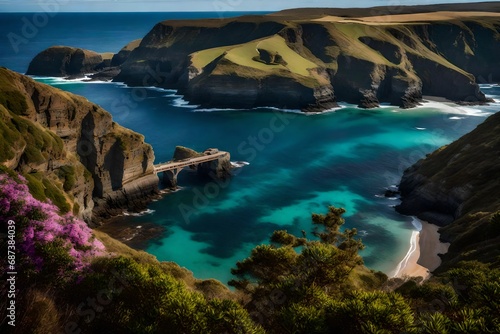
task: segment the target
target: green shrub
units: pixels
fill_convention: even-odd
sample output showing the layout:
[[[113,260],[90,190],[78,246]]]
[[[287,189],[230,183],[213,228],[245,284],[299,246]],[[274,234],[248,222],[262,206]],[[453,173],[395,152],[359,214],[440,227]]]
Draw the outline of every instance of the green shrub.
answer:
[[[20,134],[15,128],[10,121],[5,121],[0,118],[0,162],[2,162],[13,159],[15,157],[15,153],[13,149],[14,145],[17,141],[22,140]]]
[[[12,123],[25,140],[27,145],[25,149],[24,154],[27,163],[41,163],[45,161],[49,155],[57,158],[62,156],[64,148],[62,140],[48,130],[41,129],[32,122],[16,116],[12,118]]]
[[[52,138],[52,146],[55,152],[56,152],[59,154],[61,154],[63,152],[64,148],[64,144],[61,138],[59,137],[54,133],[50,131],[47,131],[47,132]]]
[[[27,179],[28,183],[29,190],[33,197],[41,201],[46,201],[45,187],[42,182],[42,177],[40,173],[33,173],[31,174],[24,174],[24,177]]]
[[[25,96],[21,92],[12,90],[6,91],[0,91],[0,104],[4,105],[6,109],[7,109],[17,115],[26,115],[28,107]]]
[[[5,166],[0,164],[0,174],[6,174],[13,179],[18,183],[20,183],[20,181],[16,172],[9,168]]]
[[[49,242],[44,244],[40,243],[36,244],[37,251],[44,260],[43,267],[43,274],[37,277],[43,277],[48,280],[50,280],[52,284],[56,281],[60,279],[60,273],[61,271],[66,273],[70,271],[74,264],[74,258],[69,254],[66,245],[65,247],[66,240],[61,240],[57,239],[53,242]]]
[[[36,147],[32,145],[28,144],[25,149],[24,151],[24,155],[26,163],[35,163],[37,164],[42,163],[45,161],[45,157],[43,156],[41,150]]]
[[[80,209],[80,207],[78,203],[74,203],[73,210],[72,209],[73,215],[78,216]]]
[[[286,328],[286,333],[328,333],[325,319],[325,314],[324,309],[312,306],[307,306],[299,304],[293,304],[288,307],[284,308],[279,316],[281,325]]]
[[[326,314],[327,321],[330,325],[330,332],[335,333],[415,333],[413,312],[407,303],[400,294],[377,291],[375,292],[353,292],[349,294],[341,301],[334,301],[327,307]]]
[[[31,194],[37,199],[41,201],[45,201],[48,199],[61,210],[61,213],[66,213],[70,211],[70,206],[67,202],[61,189],[54,185],[49,179],[45,178],[39,173],[32,173],[30,174],[24,174],[24,175],[28,182],[28,186]]]
[[[76,182],[76,174],[74,166],[68,165],[67,166],[63,166],[59,168],[58,172],[58,176],[63,179],[64,179],[63,189],[67,192],[71,190],[74,186]]]
[[[449,329],[451,322],[449,318],[445,315],[438,313],[431,314],[425,313],[421,318],[419,322],[419,328],[421,333],[426,333],[445,334],[449,333]]]
[[[88,323],[83,319],[76,319],[84,332],[145,333],[215,333],[264,333],[251,320],[248,314],[240,305],[233,301],[214,299],[209,301],[199,293],[188,290],[185,285],[163,271],[159,263],[144,264],[130,258],[99,258],[92,266],[92,272],[87,275],[79,285],[71,287],[71,291],[67,291],[70,299],[77,305],[86,300],[90,296],[98,295],[100,291],[108,291],[106,300],[112,300],[112,306],[108,307],[104,305],[100,312],[95,312],[95,319]],[[109,291],[110,283],[114,288]]]
[[[65,198],[62,191],[49,180],[45,178],[44,178],[42,182],[45,187],[45,193],[46,197],[50,199],[54,205],[56,205],[60,210],[62,214],[69,212],[71,208],[70,207]]]

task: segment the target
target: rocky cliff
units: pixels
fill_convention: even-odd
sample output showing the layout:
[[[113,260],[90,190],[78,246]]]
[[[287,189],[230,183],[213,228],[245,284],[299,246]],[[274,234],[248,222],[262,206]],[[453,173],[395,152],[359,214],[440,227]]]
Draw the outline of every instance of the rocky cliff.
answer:
[[[113,55],[110,65],[114,67],[119,66],[125,62],[132,51],[136,49],[140,44],[142,39],[138,39],[131,42],[122,48],[117,54]]]
[[[335,107],[338,101],[353,103],[366,108],[376,107],[385,102],[407,108],[416,106],[424,95],[437,96],[461,103],[486,103],[487,99],[479,89],[478,82],[500,80],[500,73],[495,56],[500,53],[500,17],[498,6],[493,3],[482,3],[474,7],[459,5],[436,6],[436,11],[431,12],[428,6],[403,7],[399,10],[392,7],[360,9],[299,9],[262,16],[245,16],[233,19],[169,21],[158,23],[140,42],[136,41],[114,56],[112,63],[120,68],[119,73],[114,73],[114,80],[133,85],[156,86],[177,89],[192,103],[204,107],[231,108],[251,108],[263,106],[319,111]]]
[[[382,101],[405,107],[414,107],[424,95],[440,96],[456,102],[484,103],[486,99],[479,89],[477,80],[498,80],[498,70],[493,55],[500,52],[498,25],[500,16],[490,13],[440,12],[423,15],[416,8],[408,17],[397,13],[366,10],[348,18],[334,15],[336,11],[308,13],[302,10],[287,11],[285,15],[278,14],[214,21],[168,21],[157,24],[122,65],[122,72],[114,79],[136,85],[148,78],[155,85],[180,89],[190,102],[206,107],[235,107],[248,108],[266,105],[307,110],[323,110],[335,106],[336,101],[345,101],[365,107],[377,107]],[[234,31],[242,32],[241,36],[235,36]],[[383,13],[389,16],[375,16]]]
[[[449,262],[455,262],[459,259],[479,259],[483,261],[494,261],[500,254],[500,198],[499,194],[500,162],[500,112],[490,117],[473,131],[451,144],[438,150],[405,171],[400,186],[402,202],[397,208],[400,213],[417,216],[422,219],[441,226],[442,238],[452,242],[449,253],[444,258]]]
[[[47,49],[38,54],[31,62],[27,71],[27,75],[35,75],[61,77],[76,77],[95,72],[97,68],[101,68],[106,66],[106,57],[93,51],[83,49],[64,46],[55,46]]]
[[[231,177],[232,167],[230,159],[230,153],[225,151],[225,154],[211,161],[194,164],[189,166],[192,170],[196,170],[197,174],[202,177],[214,180],[217,179],[225,179]],[[176,146],[171,162],[180,162],[184,160],[202,157],[220,153],[218,149],[208,149],[203,152],[199,152],[182,146]],[[172,172],[163,172],[163,184],[172,188],[177,188],[177,175],[179,170]]]
[[[98,223],[99,218],[111,213],[116,209],[139,209],[145,206],[145,201],[157,192],[158,177],[153,173],[154,155],[151,146],[144,142],[144,137],[113,122],[110,114],[98,106],[81,97],[38,83],[31,79],[1,67],[0,72],[0,104],[1,120],[0,124],[1,148],[0,163],[23,174],[28,179],[30,188],[40,199],[50,198],[63,211],[70,211],[90,222]]]

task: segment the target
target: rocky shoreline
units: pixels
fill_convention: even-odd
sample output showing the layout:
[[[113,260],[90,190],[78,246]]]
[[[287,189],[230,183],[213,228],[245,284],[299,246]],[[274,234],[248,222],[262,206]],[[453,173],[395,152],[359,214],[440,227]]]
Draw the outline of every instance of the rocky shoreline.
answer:
[[[459,261],[480,258],[484,261],[493,261],[498,247],[498,229],[494,222],[500,208],[500,198],[496,196],[500,174],[500,157],[498,153],[500,124],[500,112],[489,117],[474,130],[449,145],[437,150],[412,166],[405,171],[399,187],[402,203],[395,208],[399,213],[417,217],[440,227],[441,241],[451,242],[449,252],[443,256],[443,263],[450,265]],[[474,252],[466,252],[467,249],[474,249]]]
[[[363,108],[374,108],[385,102],[404,108],[413,108],[421,102],[424,95],[437,96],[461,104],[482,104],[490,102],[480,90],[477,82],[486,77],[493,81],[500,81],[500,71],[492,54],[500,53],[500,45],[496,38],[498,31],[490,27],[500,23],[500,16],[470,12],[469,16],[457,12],[457,18],[441,17],[439,13],[427,13],[428,21],[422,21],[419,12],[425,7],[412,7],[413,20],[405,21],[388,15],[382,25],[376,17],[350,15],[339,17],[310,10],[298,10],[261,16],[247,16],[235,19],[170,21],[160,22],[142,39],[131,42],[111,58],[106,59],[92,51],[66,47],[53,47],[43,51],[33,59],[26,74],[33,75],[76,77],[90,74],[90,80],[111,80],[134,86],[153,86],[178,90],[189,103],[204,108],[242,108],[273,107],[285,109],[299,109],[305,112],[319,112],[337,107],[339,101],[355,104]],[[482,12],[488,12],[488,5],[483,5]]]
[[[0,134],[3,149],[0,153],[0,162],[6,167],[23,175],[27,180],[30,188],[40,200],[49,199],[58,206],[62,213],[71,212],[92,227],[102,225],[105,220],[120,215],[124,212],[143,212],[152,200],[158,199],[161,195],[159,188],[160,181],[154,166],[155,157],[152,147],[144,141],[144,136],[121,126],[114,122],[111,115],[99,106],[82,97],[60,90],[4,68],[0,68],[0,115],[5,123]],[[230,155],[226,155],[218,159],[200,164],[197,168],[199,174],[219,178],[228,177],[231,173]],[[195,155],[212,154],[210,150],[200,153],[184,148],[177,147],[173,158],[179,160],[182,152]]]

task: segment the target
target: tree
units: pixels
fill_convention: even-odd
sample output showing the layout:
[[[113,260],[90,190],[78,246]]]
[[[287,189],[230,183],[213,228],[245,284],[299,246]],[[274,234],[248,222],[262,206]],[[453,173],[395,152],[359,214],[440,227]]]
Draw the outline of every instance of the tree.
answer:
[[[326,325],[321,315],[324,308],[330,298],[340,294],[344,285],[348,283],[348,278],[352,271],[364,263],[357,252],[365,247],[357,237],[356,229],[342,231],[344,209],[329,207],[327,214],[313,214],[312,219],[314,239],[301,238],[282,230],[274,232],[271,238],[272,245],[257,246],[246,260],[238,262],[232,273],[238,278],[228,283],[249,295],[252,301],[245,306],[264,327],[272,332],[317,333]]]
[[[261,289],[267,284],[273,284],[283,282],[291,278],[298,281],[296,286],[314,283],[323,287],[337,285],[343,281],[355,267],[363,264],[362,259],[357,252],[365,247],[360,240],[355,238],[357,234],[356,229],[347,229],[341,233],[340,228],[344,223],[343,215],[346,210],[329,207],[328,213],[323,215],[317,214],[312,214],[312,222],[316,227],[313,233],[319,240],[309,240],[305,238],[299,238],[283,230],[275,231],[271,238],[272,245],[261,245],[252,250],[250,257],[237,263],[232,272],[238,279],[232,280],[229,284],[239,289],[251,293],[258,285]],[[295,249],[302,246],[300,253]]]
[[[339,301],[333,301],[326,309],[326,319],[330,333],[415,333],[413,313],[409,305],[402,296],[396,293],[388,293],[380,291],[371,292],[353,291]]]

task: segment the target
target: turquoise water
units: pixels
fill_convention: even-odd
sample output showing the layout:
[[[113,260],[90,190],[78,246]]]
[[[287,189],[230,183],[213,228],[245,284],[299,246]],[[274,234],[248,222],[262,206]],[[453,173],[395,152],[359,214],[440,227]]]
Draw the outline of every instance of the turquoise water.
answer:
[[[358,229],[367,248],[362,252],[368,267],[389,273],[407,253],[412,229],[411,218],[398,215],[393,208],[398,200],[382,197],[384,192],[398,183],[404,169],[428,153],[470,131],[490,113],[497,111],[498,105],[478,108],[458,108],[432,104],[417,109],[404,111],[388,107],[371,110],[361,110],[348,105],[334,112],[309,116],[270,109],[211,111],[197,111],[183,106],[183,101],[173,91],[127,87],[119,84],[70,82],[38,78],[43,82],[86,97],[112,113],[115,121],[145,135],[147,142],[153,145],[157,162],[169,161],[177,144],[199,150],[214,147],[231,152],[233,161],[247,161],[249,165],[237,170],[230,181],[218,184],[209,180],[202,180],[192,173],[182,172],[178,181],[183,189],[149,205],[153,213],[137,217],[125,217],[116,223],[117,228],[158,225],[163,227],[163,234],[141,246],[161,260],[174,261],[194,272],[197,278],[216,278],[226,283],[231,278],[230,269],[237,261],[246,258],[253,247],[266,242],[275,229],[284,229],[299,234],[304,230],[310,232],[310,213],[324,213],[329,204],[346,208],[346,227]],[[7,45],[0,49],[0,64],[24,73],[31,58],[48,45],[66,44],[94,49],[98,51],[117,51],[130,40],[141,37],[159,20],[169,18],[217,16],[217,13],[156,13],[134,16],[130,14],[88,14],[84,16],[59,14],[15,54]],[[4,38],[9,31],[18,31],[22,14],[1,14],[0,35]],[[499,87],[484,86],[485,92],[496,97],[500,94]]]
[[[284,229],[300,235],[302,230],[311,231],[310,213],[325,213],[328,204],[346,208],[346,227],[358,229],[367,247],[363,252],[365,263],[371,268],[390,273],[407,252],[413,227],[411,218],[398,215],[393,208],[398,200],[381,197],[385,190],[398,183],[404,169],[424,155],[470,131],[494,110],[496,106],[479,108],[443,108],[441,112],[434,106],[402,111],[391,106],[367,111],[347,106],[334,112],[309,116],[291,112],[282,112],[270,109],[218,111],[199,111],[181,106],[181,99],[172,92],[155,89],[147,90],[147,96],[128,108],[121,102],[138,95],[137,89],[115,84],[64,83],[59,80],[44,80],[55,86],[83,95],[110,111],[117,122],[144,134],[154,148],[157,162],[169,161],[176,145],[184,145],[199,150],[214,147],[231,152],[232,161],[247,161],[249,165],[235,171],[235,176],[228,182],[216,183],[210,180],[200,180],[194,173],[182,172],[179,177],[180,191],[166,195],[163,199],[150,205],[154,213],[138,217],[126,217],[118,223],[121,228],[157,224],[164,227],[164,233],[143,248],[161,260],[174,261],[191,270],[198,278],[216,278],[226,282],[231,278],[230,269],[237,261],[246,258],[253,247],[266,241],[275,229]],[[485,88],[493,94],[498,94],[498,88]]]

